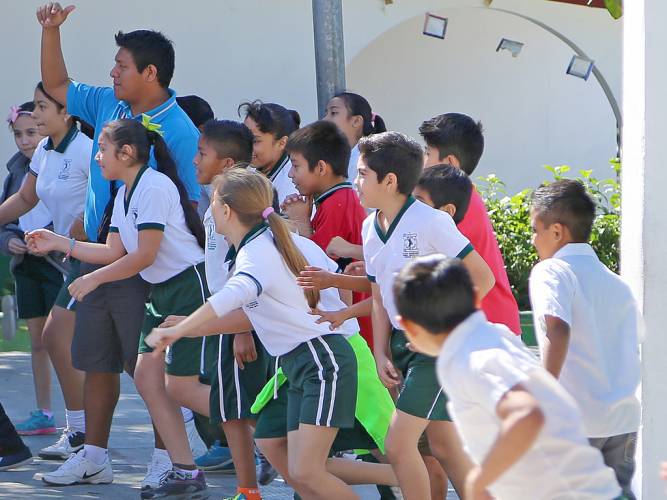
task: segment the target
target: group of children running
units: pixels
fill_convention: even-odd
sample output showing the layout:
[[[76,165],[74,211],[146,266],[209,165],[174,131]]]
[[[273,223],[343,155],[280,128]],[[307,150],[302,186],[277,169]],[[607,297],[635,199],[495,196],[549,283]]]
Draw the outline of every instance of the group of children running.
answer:
[[[242,122],[216,119],[196,98],[179,102],[169,85],[174,72],[174,47],[160,32],[142,30],[118,34],[112,88],[89,86],[69,78],[60,45],[60,27],[74,8],[49,3],[36,12],[42,28],[41,80],[34,92],[34,101],[12,109],[8,120],[20,151],[10,161],[0,217],[8,236],[2,241],[13,258],[19,317],[29,321],[38,409],[17,429],[23,434],[56,432],[48,395],[50,358],[64,394],[67,425],[59,442],[39,452],[41,457],[67,460],[42,478],[47,485],[106,484],[114,479],[107,445],[122,372],[130,374],[149,412],[155,432],[155,449],[141,488],[141,498],[209,498],[205,477],[193,458],[189,436],[194,411],[224,432],[238,481],[237,500],[260,500],[255,449],[304,498],[358,499],[352,484],[377,484],[383,498],[443,499],[449,480],[462,499],[630,499],[639,408],[635,393],[639,380],[637,307],[628,286],[601,264],[588,242],[597,207],[579,182],[564,180],[536,188],[532,200],[533,241],[541,261],[530,276],[530,291],[542,362],[522,346],[518,311],[488,213],[470,178],[485,149],[481,126],[464,114],[448,113],[424,121],[418,131],[427,147],[404,134],[389,131],[364,97],[346,91],[330,99],[324,119],[300,128],[299,114],[278,104],[249,101],[238,107]],[[30,459],[30,452],[16,435],[0,442],[0,471]],[[353,449],[363,460],[340,453]]]

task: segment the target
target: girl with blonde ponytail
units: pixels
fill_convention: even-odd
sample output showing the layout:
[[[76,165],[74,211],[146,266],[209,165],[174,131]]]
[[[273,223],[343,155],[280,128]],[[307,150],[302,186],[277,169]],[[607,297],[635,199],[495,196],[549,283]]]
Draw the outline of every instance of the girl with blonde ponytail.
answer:
[[[231,169],[219,175],[212,203],[212,210],[217,232],[223,234],[231,245],[227,261],[229,277],[224,287],[210,298],[206,304],[176,326],[155,329],[145,341],[158,352],[184,337],[196,337],[220,332],[233,333],[254,329],[268,352],[274,356],[289,382],[287,422],[290,482],[303,498],[357,498],[351,488],[327,471],[327,457],[339,429],[348,429],[354,427],[357,392],[357,363],[354,351],[346,338],[355,335],[359,328],[355,319],[347,321],[332,331],[328,325],[316,323],[316,317],[310,314],[315,307],[334,310],[344,307],[336,289],[303,292],[296,282],[296,276],[307,266],[315,266],[334,271],[337,267],[316,244],[305,238],[290,233],[285,222],[272,208],[273,190],[270,181],[258,173],[240,169]]]

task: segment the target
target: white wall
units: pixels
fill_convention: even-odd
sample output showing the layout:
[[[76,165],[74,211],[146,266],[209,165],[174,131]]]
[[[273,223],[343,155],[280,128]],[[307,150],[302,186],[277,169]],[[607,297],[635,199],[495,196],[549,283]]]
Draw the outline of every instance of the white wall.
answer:
[[[559,41],[527,22],[482,7],[482,0],[398,0],[386,7],[383,0],[343,0],[348,86],[366,93],[377,112],[386,117],[391,127],[413,135],[421,119],[450,109],[466,112],[484,120],[488,146],[479,174],[495,171],[509,182],[511,189],[532,186],[543,177],[542,163],[570,163],[582,168],[598,167],[606,175],[606,160],[615,153],[614,120],[594,79],[584,82],[563,74],[572,52]],[[71,76],[90,83],[106,85],[115,50],[114,31],[148,27],[162,30],[175,42],[177,63],[173,86],[180,94],[197,93],[210,101],[219,117],[235,118],[237,104],[246,99],[260,98],[275,101],[299,110],[305,123],[316,119],[316,97],[310,0],[200,0],[186,4],[172,0],[121,0],[107,1],[81,0],[63,29],[64,52]],[[620,100],[620,22],[614,22],[605,11],[536,0],[494,0],[494,8],[514,10],[544,21],[575,41],[594,58]],[[39,27],[33,15],[39,0],[7,0],[0,32],[0,66],[12,70],[4,71],[0,111],[29,98],[39,74]],[[423,13],[429,9],[451,17],[448,38],[443,42],[420,35]],[[501,35],[527,42],[519,59],[494,52]],[[10,134],[0,133],[0,158],[7,158],[14,151]],[[432,75],[423,79],[424,71],[436,68]]]

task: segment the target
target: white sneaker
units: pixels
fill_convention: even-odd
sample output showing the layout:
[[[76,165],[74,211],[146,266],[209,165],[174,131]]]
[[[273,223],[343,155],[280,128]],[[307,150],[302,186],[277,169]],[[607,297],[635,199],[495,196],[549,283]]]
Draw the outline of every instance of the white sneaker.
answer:
[[[151,462],[148,463],[146,476],[144,478],[141,483],[141,490],[158,488],[172,469],[172,464],[170,459],[159,455],[153,454]]]
[[[56,443],[41,450],[38,454],[40,458],[47,459],[64,460],[74,453],[76,453],[84,447],[85,435],[84,433],[66,428],[59,439]]]
[[[46,484],[63,486],[88,483],[89,484],[110,484],[113,480],[113,473],[110,462],[107,456],[105,463],[101,465],[96,464],[86,458],[84,450],[81,450],[76,453],[71,455],[69,459],[54,471],[43,475],[42,479]]]
[[[207,448],[200,437],[197,431],[194,418],[184,423],[190,447],[193,457],[199,457],[207,452]]]

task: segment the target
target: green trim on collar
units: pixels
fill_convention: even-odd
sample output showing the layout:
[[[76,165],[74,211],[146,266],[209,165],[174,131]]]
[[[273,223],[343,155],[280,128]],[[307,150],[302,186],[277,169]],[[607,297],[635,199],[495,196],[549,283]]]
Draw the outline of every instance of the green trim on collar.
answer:
[[[379,210],[376,211],[374,222],[374,226],[377,234],[383,243],[385,243],[388,241],[396,227],[407,210],[416,200],[411,194],[407,198],[405,203],[398,213],[385,234],[378,221]]]
[[[56,152],[62,154],[66,151],[70,144],[77,135],[79,131],[76,125],[77,124],[73,124],[58,145],[54,147],[51,137],[49,137],[43,148],[47,151],[53,150]]]
[[[352,184],[346,180],[345,182],[339,183],[333,186],[318,196],[314,201],[315,205],[319,207],[323,201],[324,201],[333,194],[337,191],[343,189],[352,189]]]
[[[127,190],[124,201],[124,210],[126,217],[128,212],[131,198],[142,176],[147,169],[150,168],[148,165],[144,165],[139,171],[128,193]]]
[[[277,176],[281,171],[284,167],[289,159],[288,154],[284,153],[278,161],[268,172],[267,177],[273,182]]]
[[[267,230],[269,226],[264,220],[249,230],[240,242],[238,250],[231,244],[225,258],[225,262],[229,262],[229,269],[231,270],[235,264],[235,260],[237,256],[239,251],[248,243],[256,238]]]
[[[165,227],[165,225],[160,223],[150,222],[146,222],[148,223],[142,223],[137,225],[137,229],[138,231],[147,230],[157,230],[164,231]]]

